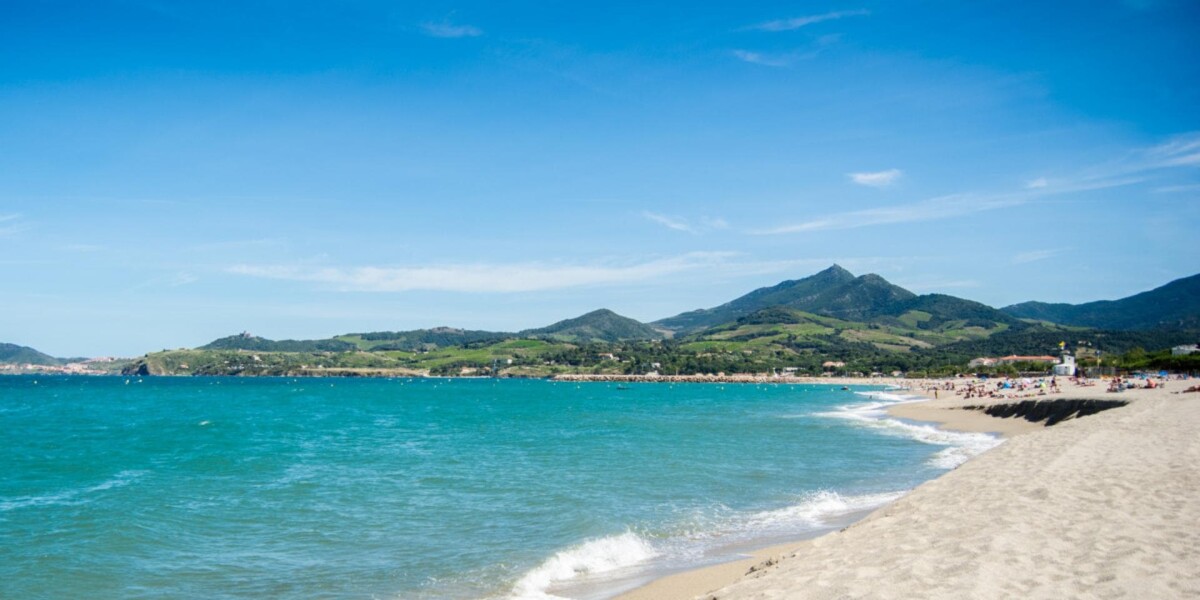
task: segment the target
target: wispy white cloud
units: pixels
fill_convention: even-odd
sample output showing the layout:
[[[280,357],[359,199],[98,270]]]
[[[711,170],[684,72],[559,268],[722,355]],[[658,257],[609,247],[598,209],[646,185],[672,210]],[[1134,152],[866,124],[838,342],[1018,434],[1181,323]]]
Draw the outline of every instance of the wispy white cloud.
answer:
[[[919,222],[960,216],[1023,204],[1031,198],[1027,195],[993,195],[957,194],[933,198],[914,203],[832,214],[800,223],[751,232],[758,235],[769,235],[808,232],[813,231],[847,229],[887,224]]]
[[[884,188],[893,185],[904,173],[899,169],[889,169],[884,171],[874,172],[861,172],[848,174],[848,176],[854,183],[865,186],[879,188]]]
[[[692,233],[696,233],[695,229],[683,220],[651,212],[643,212],[643,217],[673,230]]]
[[[768,21],[747,27],[744,29],[772,32],[779,32],[795,30],[810,25],[849,17],[870,15],[870,11],[863,9],[858,10],[836,11],[822,14]]]
[[[728,229],[729,225],[725,219],[719,218],[704,217],[692,220],[645,211],[642,216],[651,221],[673,230],[697,234],[715,230]]]
[[[732,51],[733,56],[742,61],[757,65],[779,68],[791,65],[798,57],[798,55],[770,55],[739,49]]]
[[[1049,180],[1046,189],[1050,191],[1083,191],[1121,186],[1144,181],[1152,178],[1162,171],[1171,169],[1200,167],[1200,132],[1191,132],[1171,137],[1162,143],[1150,147],[1134,149],[1118,159],[1092,167],[1070,177]]]
[[[1019,253],[1012,257],[1011,262],[1014,264],[1023,264],[1041,261],[1051,258],[1065,251],[1061,249],[1045,249],[1035,250]]]
[[[199,281],[199,277],[189,272],[179,272],[164,279],[164,283],[169,286],[174,287],[191,284]]]
[[[1200,166],[1200,132],[1193,132],[1174,137],[1163,143],[1148,149],[1145,153],[1150,163],[1161,167],[1178,166]]]
[[[378,292],[434,291],[489,293],[515,293],[590,286],[620,285],[647,281],[678,273],[708,268],[721,263],[734,254],[724,252],[697,252],[679,256],[632,264],[586,264],[580,265],[533,263],[503,264],[475,264],[417,267],[332,267],[261,265],[236,265],[227,269],[229,273],[262,278],[316,283],[337,291]]]
[[[12,213],[8,214],[0,214],[0,237],[7,237],[21,232],[28,229],[28,225],[22,220],[22,215],[18,213]]]
[[[424,33],[430,37],[443,38],[455,38],[478,37],[483,35],[483,30],[472,25],[454,24],[447,21],[440,22],[427,22],[421,24],[421,28]]]
[[[752,231],[756,235],[771,235],[854,228],[888,224],[919,222],[951,218],[1020,205],[1057,195],[1121,187],[1151,180],[1162,170],[1200,167],[1200,131],[1176,136],[1161,144],[1132,151],[1119,160],[1087,169],[1076,175],[1051,178],[1040,178],[1026,183],[1021,190],[1005,193],[959,193],[893,206],[829,214],[793,224]],[[874,176],[882,173],[858,173],[849,175],[855,182],[865,184],[855,176]]]

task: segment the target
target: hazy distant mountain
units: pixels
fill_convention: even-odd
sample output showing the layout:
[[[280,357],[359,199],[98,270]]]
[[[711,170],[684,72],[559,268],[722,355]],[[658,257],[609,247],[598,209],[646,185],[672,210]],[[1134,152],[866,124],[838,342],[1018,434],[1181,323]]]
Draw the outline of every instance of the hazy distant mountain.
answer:
[[[527,330],[520,334],[524,336],[552,338],[560,340],[581,342],[598,341],[612,342],[662,339],[664,334],[650,326],[630,318],[622,316],[608,309],[600,309],[575,318],[564,320],[543,328]]]
[[[0,343],[0,363],[15,364],[54,365],[62,364],[62,360],[48,355],[29,347],[6,343]]]
[[[1200,327],[1200,274],[1176,280],[1155,289],[1118,300],[1092,302],[1076,305],[1060,303],[1027,302],[1006,307],[1001,310],[1015,317],[1048,321],[1061,324],[1120,330],[1144,330],[1160,328],[1194,329]]]

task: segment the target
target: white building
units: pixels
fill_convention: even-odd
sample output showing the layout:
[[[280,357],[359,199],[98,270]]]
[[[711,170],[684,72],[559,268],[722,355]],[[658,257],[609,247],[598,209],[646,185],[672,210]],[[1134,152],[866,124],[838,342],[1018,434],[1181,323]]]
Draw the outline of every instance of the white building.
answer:
[[[1071,376],[1075,375],[1076,368],[1075,357],[1069,354],[1064,352],[1059,363],[1053,366],[1053,372],[1055,376]]]
[[[1172,356],[1189,355],[1195,353],[1200,353],[1200,344],[1193,344],[1189,345],[1183,345],[1172,347]]]

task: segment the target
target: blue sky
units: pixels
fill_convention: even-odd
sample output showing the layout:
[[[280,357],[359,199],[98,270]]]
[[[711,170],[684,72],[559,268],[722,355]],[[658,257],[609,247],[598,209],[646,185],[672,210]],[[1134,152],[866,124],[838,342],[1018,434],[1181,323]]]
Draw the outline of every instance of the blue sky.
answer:
[[[1076,302],[1127,296],[1200,271],[1200,35],[1200,3],[1146,0],[1031,3],[956,1],[690,3],[296,2],[134,0],[73,2],[13,0],[0,6],[0,338],[58,355],[127,355],[198,344],[245,329],[275,339],[448,325],[505,331],[540,326],[603,306],[645,321],[722,303],[754,288],[808,275],[836,262],[856,273],[874,272],[915,291],[947,293],[999,306],[1031,299]]]

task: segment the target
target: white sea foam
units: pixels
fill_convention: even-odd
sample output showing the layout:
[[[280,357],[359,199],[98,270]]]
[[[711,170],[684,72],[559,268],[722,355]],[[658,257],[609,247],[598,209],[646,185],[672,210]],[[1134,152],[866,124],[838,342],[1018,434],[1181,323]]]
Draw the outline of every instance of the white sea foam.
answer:
[[[645,539],[633,532],[591,540],[559,552],[535,568],[526,573],[515,585],[510,597],[514,600],[550,600],[558,598],[548,592],[553,586],[586,576],[608,573],[642,563],[658,556],[659,552]]]
[[[682,529],[669,536],[656,538],[652,541],[632,532],[588,541],[558,553],[521,577],[505,600],[560,600],[550,590],[584,583],[585,578],[604,574],[630,579],[642,575],[651,561],[676,568],[686,568],[735,557],[756,540],[789,538],[809,532],[814,533],[840,526],[852,515],[877,508],[903,496],[906,491],[856,495],[842,495],[830,490],[821,490],[802,495],[796,503],[782,508],[755,512],[734,512],[723,506],[689,515]]]
[[[117,473],[111,478],[93,486],[63,491],[51,494],[0,499],[0,513],[22,508],[57,505],[76,505],[88,502],[84,496],[94,493],[125,486],[146,474],[148,471],[132,470],[125,470]]]
[[[689,515],[680,529],[669,535],[649,540],[633,532],[588,541],[559,552],[522,576],[514,586],[507,600],[559,600],[550,590],[571,586],[595,575],[626,576],[620,572],[634,571],[650,562],[681,566],[703,564],[755,540],[820,531],[843,525],[856,514],[872,510],[905,496],[908,490],[856,495],[843,495],[831,490],[819,490],[801,496],[794,504],[776,509],[754,512],[733,511],[721,506]],[[863,401],[842,406],[828,412],[793,416],[797,418],[814,416],[843,419],[856,426],[871,428],[882,434],[909,438],[923,443],[946,447],[929,458],[929,465],[948,470],[999,444],[1001,440],[991,435],[945,431],[929,425],[910,423],[890,417],[885,410],[893,404],[919,401],[924,399],[893,391],[857,393]]]
[[[807,494],[802,501],[794,505],[778,509],[753,513],[744,518],[744,526],[746,530],[760,532],[784,528],[794,528],[799,525],[807,525],[813,528],[828,527],[839,518],[876,508],[902,497],[906,492],[902,491],[850,496],[844,496],[828,489]]]
[[[996,446],[1003,441],[999,438],[988,434],[957,432],[943,430],[931,425],[915,424],[892,418],[886,412],[887,407],[895,404],[919,401],[924,398],[887,392],[862,392],[858,394],[870,399],[870,401],[846,405],[832,411],[816,414],[820,416],[845,419],[859,426],[875,429],[884,434],[905,437],[927,444],[947,446],[930,458],[929,464],[937,468],[952,469],[964,463],[971,458]]]

